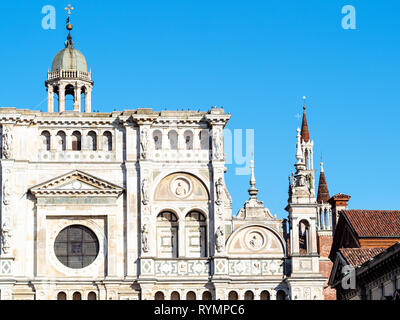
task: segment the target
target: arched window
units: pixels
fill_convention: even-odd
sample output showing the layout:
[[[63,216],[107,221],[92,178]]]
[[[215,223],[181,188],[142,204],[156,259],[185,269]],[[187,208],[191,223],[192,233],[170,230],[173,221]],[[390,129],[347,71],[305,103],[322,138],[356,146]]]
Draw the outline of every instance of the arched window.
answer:
[[[246,291],[244,296],[244,300],[254,300],[254,295],[252,291],[248,290],[249,291]]]
[[[184,133],[185,145],[186,150],[193,150],[193,135],[192,131],[188,130],[187,129]]]
[[[162,148],[162,134],[160,130],[155,130],[153,133],[153,139],[155,150],[161,150]]]
[[[155,300],[163,300],[165,299],[164,294],[163,292],[159,291],[157,293],[156,291],[155,298],[154,296]]]
[[[59,131],[56,136],[56,147],[57,151],[65,151],[66,149],[66,136],[65,132],[61,131]]]
[[[112,140],[112,136],[111,132],[107,131],[106,130],[103,134],[103,150],[106,151],[112,151],[113,145]]]
[[[238,295],[236,291],[230,291],[228,296],[228,300],[238,300]]]
[[[206,129],[202,129],[199,134],[201,149],[204,150],[209,150],[209,131]]]
[[[96,151],[97,149],[97,135],[94,131],[90,131],[87,136],[87,149],[92,151]]]
[[[286,298],[286,293],[282,290],[278,290],[276,296],[276,300],[285,300]]]
[[[57,300],[67,300],[67,297],[65,292],[59,292],[57,295]]]
[[[174,258],[178,257],[178,220],[175,214],[171,212],[163,212],[158,215],[157,220],[157,249],[158,257],[170,258]]]
[[[81,133],[78,131],[74,131],[72,134],[72,150],[75,151],[80,151],[81,149]]]
[[[75,292],[73,295],[73,300],[81,300],[81,293],[79,292]]]
[[[202,300],[212,300],[212,296],[210,291],[204,291],[202,295]]]
[[[186,296],[186,300],[196,300],[196,296],[195,292],[191,291],[187,292]]]
[[[97,296],[95,292],[91,291],[93,292],[89,292],[88,296],[88,300],[97,300]]]
[[[175,291],[171,293],[171,297],[170,300],[180,300],[180,294],[176,291]]]
[[[299,224],[299,251],[300,255],[306,255],[309,253],[310,243],[309,239],[310,235],[309,229],[309,223],[305,220],[301,220]]]
[[[168,134],[169,144],[170,150],[177,150],[178,148],[178,135],[176,131],[175,130],[171,130]]]
[[[270,293],[266,290],[265,290],[261,292],[260,296],[260,300],[270,300]]]
[[[203,214],[199,212],[194,211],[188,213],[185,218],[185,225],[186,255],[189,257],[206,257],[207,253],[206,224],[206,219]]]
[[[72,111],[73,109],[74,104],[75,100],[75,90],[73,85],[69,84],[65,87],[65,111]]]
[[[43,131],[41,134],[43,150],[48,151],[50,151],[50,133],[47,131]]]

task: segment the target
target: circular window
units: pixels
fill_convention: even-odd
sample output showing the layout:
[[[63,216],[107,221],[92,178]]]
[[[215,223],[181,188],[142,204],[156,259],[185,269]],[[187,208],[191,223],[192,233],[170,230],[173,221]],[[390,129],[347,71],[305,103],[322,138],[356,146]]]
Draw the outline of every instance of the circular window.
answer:
[[[54,246],[55,254],[59,261],[66,266],[75,269],[83,268],[91,264],[97,257],[99,250],[99,242],[95,234],[91,230],[84,226],[78,225],[71,225],[61,231],[56,238]]]

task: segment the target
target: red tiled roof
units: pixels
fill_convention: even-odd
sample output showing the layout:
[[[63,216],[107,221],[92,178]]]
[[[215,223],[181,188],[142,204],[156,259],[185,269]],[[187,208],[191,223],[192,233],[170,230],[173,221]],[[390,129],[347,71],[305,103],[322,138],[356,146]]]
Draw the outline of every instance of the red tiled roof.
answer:
[[[400,237],[400,211],[388,210],[347,210],[343,211],[343,215],[344,214],[359,237],[391,237],[395,238]]]
[[[351,266],[356,267],[366,262],[377,255],[385,250],[385,248],[343,248],[339,249],[340,252],[344,258]]]

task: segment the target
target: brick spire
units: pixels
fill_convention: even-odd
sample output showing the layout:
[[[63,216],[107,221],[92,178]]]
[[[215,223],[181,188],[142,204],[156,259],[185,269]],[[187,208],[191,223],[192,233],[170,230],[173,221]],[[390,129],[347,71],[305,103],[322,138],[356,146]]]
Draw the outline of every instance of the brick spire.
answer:
[[[306,116],[306,111],[305,113],[306,107],[304,104],[303,109],[303,117],[302,121],[301,136],[301,140],[305,142],[309,142],[310,141],[310,137],[308,127]]]
[[[324,203],[328,203],[329,199],[330,199],[329,192],[323,167],[323,163],[321,161],[321,166],[319,182],[318,190],[317,201],[319,204]]]

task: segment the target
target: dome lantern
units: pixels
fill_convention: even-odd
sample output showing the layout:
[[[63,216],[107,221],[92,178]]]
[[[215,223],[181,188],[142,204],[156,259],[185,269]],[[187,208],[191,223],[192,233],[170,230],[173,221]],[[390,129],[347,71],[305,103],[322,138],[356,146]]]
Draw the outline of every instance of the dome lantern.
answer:
[[[81,112],[81,94],[85,94],[85,112],[91,112],[91,94],[94,83],[91,78],[91,72],[88,72],[87,63],[83,54],[78,50],[74,48],[74,42],[70,33],[73,28],[72,24],[70,22],[70,17],[71,11],[75,9],[69,5],[65,8],[68,12],[68,15],[66,27],[69,33],[65,42],[65,48],[58,52],[54,59],[53,59],[51,71],[48,72],[47,79],[45,83],[48,93],[48,112],[54,112],[54,94],[58,94],[58,112],[65,112],[65,96],[70,95],[74,98],[73,111]]]

